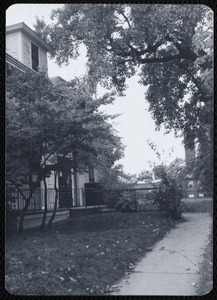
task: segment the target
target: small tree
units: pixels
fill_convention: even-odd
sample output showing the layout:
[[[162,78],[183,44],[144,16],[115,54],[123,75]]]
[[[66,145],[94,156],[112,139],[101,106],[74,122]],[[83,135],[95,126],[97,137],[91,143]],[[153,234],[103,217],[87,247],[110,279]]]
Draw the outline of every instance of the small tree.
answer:
[[[167,213],[175,218],[179,218],[181,217],[182,207],[181,200],[183,197],[183,191],[182,187],[177,179],[176,175],[171,171],[171,167],[169,168],[163,165],[162,165],[155,167],[158,171],[158,176],[161,180],[156,190],[155,190],[149,194],[148,195],[148,196],[153,202],[154,203],[158,205],[160,210],[167,212]]]

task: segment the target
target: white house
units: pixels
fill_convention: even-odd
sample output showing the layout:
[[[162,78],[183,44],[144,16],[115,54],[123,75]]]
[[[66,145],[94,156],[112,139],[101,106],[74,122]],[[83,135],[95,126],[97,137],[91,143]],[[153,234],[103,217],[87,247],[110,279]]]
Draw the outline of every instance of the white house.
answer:
[[[36,33],[32,30],[24,23],[24,22],[12,25],[6,27],[6,53],[13,57],[13,58],[17,60],[27,67],[35,71],[42,70],[47,72],[47,52],[50,52],[54,49]]]
[[[11,25],[6,27],[6,66],[7,70],[14,68],[18,69],[23,72],[28,69],[30,69],[34,72],[43,71],[47,73],[48,69],[47,54],[54,49],[35,32],[22,22],[17,24]],[[99,176],[98,171],[89,167],[85,173],[80,174],[72,169],[64,170],[58,174],[57,187],[59,191],[58,208],[63,208],[75,206],[82,206],[86,205],[84,196],[86,183],[90,183],[92,184],[98,182]],[[43,188],[44,190],[43,182],[40,183],[34,195],[29,208],[33,210],[42,210],[44,206],[44,197]],[[54,206],[54,197],[55,193],[54,186],[54,171],[51,171],[51,175],[47,178],[48,196],[48,209],[52,210]],[[54,85],[64,81],[61,77],[55,77],[50,79]],[[19,209],[22,209],[24,202],[21,198],[20,201],[17,205]],[[30,180],[35,180],[35,176],[33,175]],[[68,157],[68,159],[74,158],[72,153],[72,157]],[[60,155],[55,158],[60,159],[61,155]],[[28,185],[27,188],[26,193],[28,193]]]

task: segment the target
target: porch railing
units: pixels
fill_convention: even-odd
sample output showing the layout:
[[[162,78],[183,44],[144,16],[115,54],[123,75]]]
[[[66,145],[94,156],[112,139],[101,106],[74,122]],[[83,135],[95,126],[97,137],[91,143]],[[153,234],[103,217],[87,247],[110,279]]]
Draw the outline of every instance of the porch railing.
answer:
[[[9,200],[10,208],[14,211],[18,212],[22,211],[26,203],[25,198],[28,198],[32,190],[28,189],[23,189],[21,193],[17,191],[9,193],[11,194],[6,196],[11,199]],[[27,212],[35,212],[42,211],[44,210],[45,196],[45,190],[43,189],[36,189],[33,193],[28,208]],[[84,197],[84,194],[83,189],[77,189],[77,193],[73,188],[72,191],[72,201],[70,207],[75,206],[81,206],[82,202],[82,197]],[[48,211],[50,211],[54,209],[55,198],[56,192],[54,188],[48,188],[47,191],[47,207]],[[57,208],[59,208],[59,196],[58,194]],[[77,204],[75,201],[75,194],[77,194]],[[68,207],[60,207],[63,208],[70,208]],[[84,198],[83,201],[85,203]]]

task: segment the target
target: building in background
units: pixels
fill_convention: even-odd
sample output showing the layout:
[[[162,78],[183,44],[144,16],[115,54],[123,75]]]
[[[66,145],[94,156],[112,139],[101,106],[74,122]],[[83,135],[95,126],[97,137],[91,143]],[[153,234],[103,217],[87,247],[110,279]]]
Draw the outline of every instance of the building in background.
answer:
[[[195,157],[195,148],[189,148],[185,143],[185,157],[186,167],[190,170],[192,169],[192,171],[188,171],[190,172],[186,175],[185,179],[186,185],[186,194],[187,198],[194,198],[199,197],[198,190],[198,182],[194,179],[193,174],[193,164]]]

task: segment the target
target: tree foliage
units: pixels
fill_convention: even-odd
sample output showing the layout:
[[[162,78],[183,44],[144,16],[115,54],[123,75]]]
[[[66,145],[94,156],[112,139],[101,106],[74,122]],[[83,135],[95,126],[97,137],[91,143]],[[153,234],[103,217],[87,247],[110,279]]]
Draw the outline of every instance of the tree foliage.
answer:
[[[181,134],[185,139],[185,143],[192,148],[195,141],[200,144],[207,142],[204,138],[207,126],[212,124],[213,82],[213,11],[206,5],[142,4],[67,4],[62,7],[53,11],[52,16],[53,23],[49,26],[42,20],[37,20],[35,27],[38,33],[54,46],[53,55],[59,64],[68,63],[70,58],[76,59],[79,54],[79,45],[84,44],[87,50],[89,80],[96,86],[98,82],[108,88],[115,86],[118,93],[122,95],[126,87],[126,79],[139,72],[141,84],[149,87],[145,98],[150,103],[149,108],[158,129],[163,123],[168,133],[172,128],[176,135]],[[212,169],[211,164],[207,168]]]
[[[183,197],[183,191],[184,177],[185,173],[183,173],[184,167],[180,164],[181,160],[175,160],[171,165],[167,167],[163,165],[155,166],[155,170],[154,170],[157,175],[161,180],[156,190],[152,191],[148,196],[148,198],[158,205],[160,210],[167,212],[170,215],[176,218],[180,218],[182,211],[182,205],[181,200]]]
[[[24,214],[28,207],[32,194],[39,182],[49,176],[51,170],[58,170],[64,166],[58,163],[57,156],[65,157],[72,154],[76,150],[79,154],[74,161],[72,158],[70,162],[72,168],[76,167],[78,171],[84,169],[90,161],[109,167],[113,165],[116,159],[120,158],[122,154],[122,146],[120,140],[116,135],[112,127],[108,122],[109,116],[99,111],[99,107],[103,104],[111,103],[114,99],[111,94],[107,94],[100,98],[93,98],[88,89],[88,85],[86,80],[76,79],[74,81],[61,85],[56,86],[51,83],[48,77],[40,73],[36,74],[31,71],[24,73],[14,70],[11,76],[6,77],[6,169],[7,174],[6,179],[9,184],[11,184],[23,195],[26,202],[24,208]],[[22,187],[26,184],[31,191],[27,199],[22,192]],[[34,174],[37,175],[37,183],[30,183],[29,178]],[[99,154],[105,158],[101,161]]]

